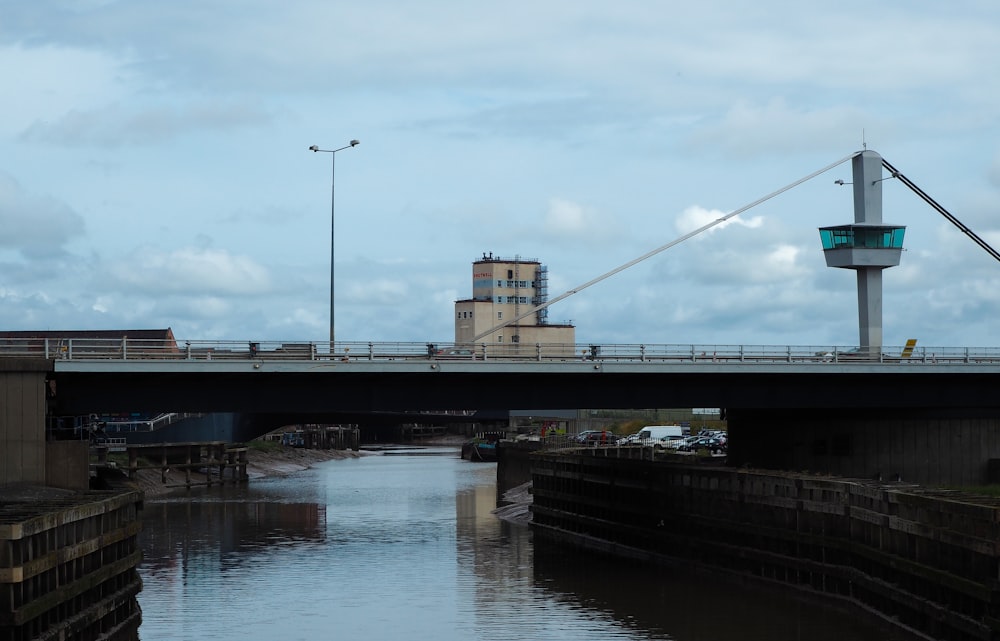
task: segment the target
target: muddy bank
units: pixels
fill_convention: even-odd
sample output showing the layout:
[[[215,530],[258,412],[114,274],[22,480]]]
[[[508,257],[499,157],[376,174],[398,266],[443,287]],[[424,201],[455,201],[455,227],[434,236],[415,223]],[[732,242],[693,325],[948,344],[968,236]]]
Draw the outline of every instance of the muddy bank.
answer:
[[[288,447],[267,451],[248,449],[247,475],[251,483],[258,478],[289,475],[309,468],[318,463],[333,460],[359,457],[372,454],[371,452],[347,450],[318,450]],[[185,491],[186,476],[184,470],[169,469],[165,475],[158,469],[138,470],[136,478],[128,483],[135,489],[143,491],[146,499],[152,499],[172,493]],[[192,471],[191,480],[193,484],[204,485],[208,477],[202,472]],[[232,483],[227,475],[226,482]],[[213,476],[215,483],[218,476]]]
[[[364,446],[360,451],[348,450],[323,450],[287,447],[269,450],[248,449],[247,475],[250,483],[255,479],[287,475],[308,469],[314,465],[325,461],[377,455],[389,449],[420,447],[460,447],[465,438],[453,435],[444,435],[434,438],[416,440],[405,444],[372,444]],[[184,493],[186,478],[184,470],[169,469],[164,476],[159,469],[138,470],[136,479],[125,482],[129,488],[143,491],[147,500],[178,492]],[[208,479],[205,473],[191,471],[191,484],[204,485]],[[226,483],[232,483],[227,475]],[[218,477],[213,475],[215,484]]]

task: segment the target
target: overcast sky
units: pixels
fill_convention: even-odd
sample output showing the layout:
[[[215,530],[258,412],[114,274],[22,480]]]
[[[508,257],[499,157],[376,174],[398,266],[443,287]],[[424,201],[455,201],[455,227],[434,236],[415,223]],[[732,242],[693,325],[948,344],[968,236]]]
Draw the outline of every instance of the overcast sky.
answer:
[[[259,0],[0,0],[0,329],[73,329],[171,328],[179,339],[327,340],[329,331],[331,155],[307,151],[312,144],[331,150],[359,138],[361,145],[335,154],[336,328],[338,341],[451,341],[455,300],[471,296],[471,263],[484,253],[538,259],[548,267],[553,298],[864,147],[876,151],[993,246],[1000,247],[1000,4],[996,0],[837,2],[703,0],[699,2],[558,0],[523,2]],[[852,198],[848,163],[550,307],[549,319],[575,323],[578,343],[857,345],[856,274],[826,267],[816,228],[853,222]],[[923,346],[1000,346],[1000,264],[895,179],[884,182],[884,221],[908,227],[902,265],[884,272],[884,343],[895,346],[916,337]]]

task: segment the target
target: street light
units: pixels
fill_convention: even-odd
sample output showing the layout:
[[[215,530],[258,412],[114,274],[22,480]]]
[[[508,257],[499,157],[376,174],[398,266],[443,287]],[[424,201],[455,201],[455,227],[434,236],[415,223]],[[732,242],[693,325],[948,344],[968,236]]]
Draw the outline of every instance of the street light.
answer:
[[[308,149],[314,152],[331,153],[331,248],[330,271],[330,329],[329,333],[330,349],[331,355],[334,350],[335,333],[334,296],[334,284],[335,228],[334,218],[335,206],[335,154],[340,151],[354,147],[360,144],[359,140],[353,138],[349,144],[339,148],[330,150],[325,149],[321,149],[316,145],[312,145]]]

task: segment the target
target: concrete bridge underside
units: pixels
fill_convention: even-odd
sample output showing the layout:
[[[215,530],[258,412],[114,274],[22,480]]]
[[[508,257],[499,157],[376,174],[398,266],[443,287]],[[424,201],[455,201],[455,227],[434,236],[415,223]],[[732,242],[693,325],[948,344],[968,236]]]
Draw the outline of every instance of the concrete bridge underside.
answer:
[[[813,367],[709,366],[662,368],[601,365],[566,368],[531,367],[531,363],[517,367],[483,364],[438,366],[434,369],[353,367],[330,371],[212,371],[175,369],[116,371],[111,368],[98,371],[57,371],[53,376],[56,388],[54,411],[67,415],[98,411],[240,411],[249,413],[292,412],[304,413],[504,409],[702,407],[811,410],[835,408],[862,413],[868,410],[1000,410],[1000,368],[925,367],[920,365]]]
[[[357,417],[411,411],[583,408],[645,408],[724,407],[730,426],[730,464],[861,477],[893,477],[924,484],[971,484],[989,481],[995,461],[1000,459],[1000,368],[848,365],[783,368],[734,364],[678,367],[635,367],[582,363],[569,367],[536,367],[529,364],[446,363],[372,367],[361,364],[316,371],[270,371],[247,364],[195,371],[175,366],[141,364],[126,370],[119,364],[74,366],[80,371],[49,371],[49,411],[57,415],[123,411],[232,412],[258,416],[258,425],[279,422],[358,422]],[[35,377],[37,386],[46,385],[44,377]]]
[[[730,428],[730,464],[863,477],[899,478],[920,483],[976,484],[990,479],[994,459],[1000,459],[1000,398],[994,391],[1000,383],[1000,372],[898,365],[894,367],[846,366],[835,370],[822,366],[790,369],[729,366],[668,369],[616,368],[609,364],[547,369],[445,363],[431,369],[414,366],[367,371],[362,367],[322,373],[242,371],[214,373],[58,373],[56,407],[65,412],[99,409],[137,409],[211,412],[235,410],[260,417],[308,416],[312,421],[356,421],[359,416],[418,410],[477,410],[579,408],[725,407]]]

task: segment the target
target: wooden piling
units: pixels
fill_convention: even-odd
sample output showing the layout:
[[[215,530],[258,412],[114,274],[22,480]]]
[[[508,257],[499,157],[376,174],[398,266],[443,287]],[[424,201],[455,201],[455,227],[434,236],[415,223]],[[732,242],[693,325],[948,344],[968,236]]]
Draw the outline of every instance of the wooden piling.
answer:
[[[188,487],[226,483],[226,469],[233,470],[228,482],[238,483],[247,482],[247,447],[232,447],[225,442],[196,442],[128,445],[127,449],[128,453],[128,474],[130,479],[134,479],[140,469],[158,469],[161,474],[161,482],[169,487]],[[184,483],[168,485],[167,473],[171,469],[182,470],[184,474]],[[202,481],[195,481],[191,473],[204,468],[206,478]],[[139,465],[139,457],[149,460],[160,460],[157,464]]]

